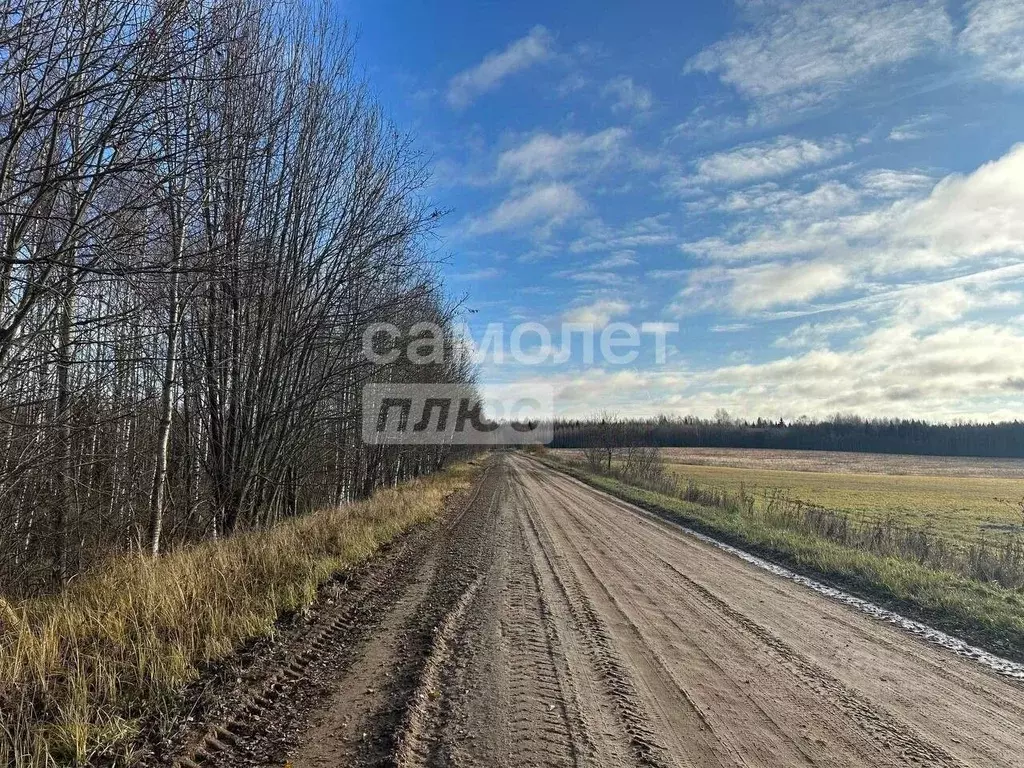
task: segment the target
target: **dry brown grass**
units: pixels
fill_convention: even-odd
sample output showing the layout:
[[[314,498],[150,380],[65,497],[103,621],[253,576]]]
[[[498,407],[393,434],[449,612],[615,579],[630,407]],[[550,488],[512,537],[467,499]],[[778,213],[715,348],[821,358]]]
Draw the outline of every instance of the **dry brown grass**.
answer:
[[[224,658],[246,640],[271,634],[279,614],[312,603],[319,585],[335,574],[370,557],[380,545],[412,525],[438,515],[449,495],[468,486],[476,467],[461,465],[437,475],[380,492],[367,501],[294,519],[271,530],[198,545],[156,560],[140,557],[121,558],[75,582],[60,595],[12,604],[0,598],[0,765],[41,766],[82,764],[99,759],[129,765],[141,718],[173,711],[182,688],[197,677],[205,664]]]

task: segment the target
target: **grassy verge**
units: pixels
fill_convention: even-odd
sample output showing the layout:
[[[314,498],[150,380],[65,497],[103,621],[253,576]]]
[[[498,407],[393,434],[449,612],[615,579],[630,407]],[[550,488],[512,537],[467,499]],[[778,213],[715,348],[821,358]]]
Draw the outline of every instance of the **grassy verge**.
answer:
[[[450,494],[468,487],[477,468],[464,464],[377,494],[369,500],[291,520],[269,530],[187,548],[156,560],[136,557],[117,560],[73,583],[63,594],[13,605],[0,598],[0,765],[31,766],[83,764],[92,761],[130,763],[132,746],[141,718],[173,710],[183,687],[197,677],[205,665],[224,658],[246,641],[271,634],[279,614],[306,606],[314,600],[318,586],[337,573],[369,558],[382,544],[413,525],[437,516]]]
[[[591,485],[662,516],[678,520],[702,532],[810,576],[815,577],[958,636],[998,654],[1019,661],[1024,661],[1024,589],[1009,589],[929,567],[910,560],[847,547],[813,534],[779,528],[754,510],[703,505],[623,482],[617,478],[600,475],[556,459],[544,458],[545,462]]]

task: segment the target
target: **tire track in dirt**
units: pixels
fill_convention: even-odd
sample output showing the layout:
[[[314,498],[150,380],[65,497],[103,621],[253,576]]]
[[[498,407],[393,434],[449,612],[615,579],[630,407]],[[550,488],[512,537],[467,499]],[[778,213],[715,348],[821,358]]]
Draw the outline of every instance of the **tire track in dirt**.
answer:
[[[741,560],[637,509],[520,455],[498,453],[470,503],[437,530],[429,553],[418,552],[417,577],[380,625],[386,632],[340,682],[326,717],[351,718],[363,732],[357,745],[341,750],[323,743],[325,731],[313,731],[294,762],[295,768],[332,765],[421,767],[618,766],[656,768],[679,766],[1024,766],[1024,688]],[[374,695],[356,694],[379,674]]]
[[[450,690],[454,692],[448,710],[448,722],[439,725],[445,731],[444,746],[436,764],[534,766],[633,765],[627,746],[628,737],[619,724],[607,718],[612,706],[605,701],[599,712],[594,703],[603,698],[596,691],[601,687],[590,657],[583,652],[584,629],[565,623],[567,613],[554,597],[528,546],[522,517],[516,511],[507,483],[498,496],[495,561],[484,576],[470,613],[476,615],[457,644],[471,660],[454,669]],[[480,691],[494,694],[481,708]],[[490,719],[479,718],[481,709],[490,712]],[[467,744],[467,732],[472,731],[472,744]]]
[[[580,761],[580,741],[581,727],[566,667],[558,661],[565,653],[551,623],[550,612],[531,564],[524,561],[520,529],[510,531],[514,549],[505,577],[506,595],[502,609],[502,656],[507,669],[509,708],[508,727],[511,765],[551,764],[560,765],[577,765]]]
[[[647,725],[648,715],[601,622],[578,586],[569,584],[541,546],[528,497],[523,496],[510,473],[491,498],[489,514],[496,519],[494,561],[480,575],[441,626],[412,703],[396,761],[399,766],[450,765],[568,766],[607,765],[665,768],[673,764]],[[500,688],[484,708],[492,714],[488,721],[475,718],[479,696],[472,695],[497,683]],[[475,744],[488,746],[491,752],[466,744],[470,727]],[[472,662],[457,656],[473,656]]]
[[[173,764],[181,768],[195,768],[199,765],[244,766],[275,761],[273,755],[281,751],[302,719],[302,704],[312,701],[323,688],[325,678],[337,677],[340,671],[355,668],[362,659],[355,649],[373,632],[403,591],[417,584],[409,565],[428,546],[422,531],[417,531],[394,543],[377,561],[359,569],[354,577],[345,576],[344,587],[328,586],[323,606],[313,612],[311,624],[287,631],[246,669],[230,667],[220,674],[234,683],[211,683],[203,697],[212,701],[203,720],[178,736],[181,747],[174,747]]]
[[[1021,689],[952,655],[945,655],[889,627],[801,589],[686,536],[667,523],[534,463],[516,462],[526,479],[532,495],[551,499],[544,507],[547,520],[563,531],[565,549],[578,555],[577,569],[593,574],[593,589],[609,591],[617,604],[613,608],[635,616],[646,637],[674,662],[682,685],[710,709],[711,720],[721,739],[728,739],[728,724],[742,723],[745,731],[737,742],[745,755],[755,756],[768,734],[751,730],[759,710],[778,728],[800,734],[808,722],[819,727],[818,736],[807,727],[806,749],[799,749],[810,762],[839,759],[839,764],[853,764],[854,754],[865,764],[991,765],[1024,763],[1019,748],[1024,730]],[[857,652],[858,669],[841,668],[845,679],[837,677],[812,639],[819,637],[840,648],[869,638],[873,647],[905,658],[864,668]],[[953,686],[959,691],[938,701],[942,708],[921,706],[921,700]],[[975,695],[979,714],[958,703],[957,695]],[[748,694],[746,706],[730,709],[728,703],[739,691]],[[879,681],[890,681],[892,695],[879,699]],[[770,624],[794,625],[794,632],[782,637]],[[902,704],[899,716],[881,702]],[[752,601],[763,617],[756,619],[749,615]],[[841,747],[842,752],[828,756],[825,746]],[[914,662],[914,673],[902,670],[903,662]],[[827,726],[825,744],[820,744],[822,724]],[[982,731],[990,735],[989,743],[975,736]],[[743,599],[743,610],[732,605],[739,597]],[[744,581],[760,588],[754,593]]]
[[[677,764],[661,755],[669,751],[686,765],[727,765],[739,758],[738,754],[720,754],[728,748],[713,731],[710,721],[684,688],[677,684],[664,659],[647,644],[642,633],[586,560],[577,557],[564,531],[549,514],[542,526],[544,533],[542,538],[538,529],[538,545],[549,563],[561,562],[561,567],[555,573],[564,590],[572,595],[571,601],[584,607],[586,614],[585,622],[603,647],[597,654],[611,659],[619,656],[615,648],[627,659],[630,669],[622,662],[614,663],[614,688],[622,692],[620,705],[630,733],[638,735],[642,760],[649,760],[647,745],[654,745],[661,763]],[[604,608],[603,613],[621,629],[614,637],[607,632],[596,608]],[[670,748],[660,745],[654,735],[655,730],[670,744]],[[650,702],[652,711],[646,712],[642,701]]]
[[[780,714],[743,690],[749,687],[744,681],[735,679],[735,671],[719,661],[719,657],[737,665],[740,653],[749,654],[744,646],[773,654],[769,665],[762,669],[765,686],[773,688],[802,687],[821,700],[822,709],[831,709],[837,717],[857,724],[874,746],[850,732],[822,733],[811,739],[822,746],[845,742],[846,748],[860,752],[865,759],[887,763],[895,751],[901,764],[910,761],[943,766],[962,765],[943,750],[923,740],[905,724],[866,701],[816,665],[810,662],[762,626],[736,611],[726,602],[699,585],[659,554],[657,544],[645,538],[644,575],[660,588],[639,593],[635,599],[626,598],[619,607],[624,613],[656,615],[668,630],[654,632],[663,636],[684,637],[690,629],[651,596],[670,590],[678,597],[688,592],[686,603],[692,613],[698,613],[722,638],[730,638],[731,656],[723,653],[721,643],[710,648],[695,645],[694,650],[703,660],[691,662],[690,667],[706,666],[719,683],[718,696],[723,695],[722,686],[730,687],[734,696],[747,704],[748,724],[755,715],[762,720],[765,736],[775,741],[774,754],[782,753],[788,741],[793,751],[786,759],[787,764],[795,764],[799,760],[814,762],[820,750],[809,749],[789,737],[787,722]],[[637,542],[620,529],[618,539],[624,550],[616,555],[618,561],[638,579],[638,572],[629,565],[639,561],[635,555]],[[671,577],[663,580],[651,571],[651,564],[659,567]],[[574,500],[565,504],[566,513],[576,517]],[[750,641],[735,637],[738,632],[748,633]],[[598,522],[590,516],[587,527],[594,527]],[[592,539],[600,535],[587,531],[583,536]],[[730,738],[727,732],[719,735],[723,741]]]
[[[441,684],[445,666],[451,661],[457,636],[462,630],[467,611],[480,585],[479,578],[469,585],[437,630],[434,641],[420,675],[419,684],[414,692],[399,739],[395,761],[400,768],[412,768],[428,765],[437,741],[436,724],[442,711],[440,699]]]
[[[447,753],[446,734],[451,717],[453,666],[465,631],[466,619],[474,605],[482,578],[496,554],[495,518],[500,491],[506,480],[503,470],[491,462],[468,503],[444,527],[427,593],[404,632],[409,637],[406,656],[394,659],[399,671],[389,692],[392,705],[374,718],[367,741],[380,753],[385,746],[389,756],[383,764],[404,767],[438,764]],[[364,751],[355,764],[371,764]]]
[[[665,756],[666,751],[650,728],[650,717],[643,704],[632,678],[615,649],[606,628],[575,577],[558,566],[552,554],[553,548],[546,533],[542,534],[529,498],[525,493],[521,481],[516,477],[518,509],[525,527],[529,532],[528,538],[531,551],[543,564],[545,580],[555,588],[547,591],[559,594],[570,621],[563,622],[571,626],[585,647],[591,667],[598,673],[603,690],[597,694],[593,693],[595,687],[591,685],[590,710],[598,712],[612,710],[615,724],[602,730],[604,740],[599,746],[612,753],[616,751],[607,736],[621,731],[635,764],[659,767],[670,765]],[[622,755],[613,763],[603,758],[599,764],[625,764]],[[706,724],[696,723],[698,732]],[[697,757],[707,757],[703,751]],[[699,720],[699,714],[694,709],[694,714]]]

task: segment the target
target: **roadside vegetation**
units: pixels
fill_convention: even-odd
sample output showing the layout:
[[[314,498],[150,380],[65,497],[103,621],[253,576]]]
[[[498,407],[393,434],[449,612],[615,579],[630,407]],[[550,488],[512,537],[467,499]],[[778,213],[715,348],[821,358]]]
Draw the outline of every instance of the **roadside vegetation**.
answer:
[[[0,598],[0,765],[33,766],[131,762],[134,742],[143,719],[169,717],[178,710],[182,689],[212,663],[221,660],[247,641],[272,634],[279,615],[311,605],[321,583],[367,559],[383,544],[415,524],[435,518],[451,495],[468,487],[477,468],[472,464],[459,464],[437,474],[379,491],[370,499],[288,520],[268,529],[195,545],[156,559],[136,555],[120,557],[84,575],[58,594],[11,603]]]
[[[757,496],[741,486],[733,491],[682,479],[667,466],[658,448],[596,442],[572,458],[547,458],[584,481],[659,514],[670,516],[699,530],[803,572],[821,578],[1017,660],[1024,658],[1024,536],[1013,534],[962,542],[936,533],[934,529],[899,522],[895,517],[868,519],[791,500],[782,492],[768,490]]]
[[[678,463],[669,455],[666,469],[681,482],[710,489],[719,489],[728,495],[751,497],[760,506],[787,504],[791,506],[825,509],[840,513],[852,521],[871,525],[908,526],[927,531],[936,538],[953,539],[965,544],[996,542],[1024,533],[1024,479],[801,472],[773,469],[692,466]]]
[[[729,497],[748,497],[759,507],[785,504],[799,508],[822,509],[842,514],[855,523],[867,522],[899,527],[908,526],[926,531],[938,538],[954,540],[961,543],[996,543],[1024,532],[1024,477],[964,476],[929,474],[890,474],[883,471],[831,471],[826,465],[812,471],[790,469],[781,458],[767,461],[759,450],[752,456],[742,456],[743,449],[730,450],[727,457],[716,455],[711,459],[721,464],[700,463],[703,457],[691,455],[686,449],[660,449],[666,472],[683,485],[692,485],[710,494],[717,491]],[[885,464],[887,456],[869,455],[874,463]],[[558,451],[569,456],[583,456],[581,451]],[[980,472],[981,459],[970,470]],[[1004,467],[995,466],[992,473],[1005,471]],[[894,457],[908,462],[912,457]]]

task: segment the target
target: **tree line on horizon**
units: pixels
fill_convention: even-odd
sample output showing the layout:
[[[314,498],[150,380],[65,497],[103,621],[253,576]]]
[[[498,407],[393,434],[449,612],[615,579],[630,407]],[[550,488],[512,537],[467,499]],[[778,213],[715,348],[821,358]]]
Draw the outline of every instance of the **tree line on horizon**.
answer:
[[[947,456],[973,456],[991,458],[1024,458],[1024,421],[980,423],[933,423],[914,419],[868,418],[840,415],[824,420],[801,419],[793,421],[762,419],[750,420],[734,419],[721,409],[714,418],[661,416],[653,418],[621,418],[607,414],[585,419],[559,419],[554,422],[552,448],[585,448],[609,443],[658,447],[700,447],[811,450]]]
[[[276,0],[13,0],[0,24],[0,595],[51,590],[108,555],[134,550],[154,554],[178,544],[271,525],[281,518],[366,496],[376,488],[438,467],[445,449],[366,446],[359,440],[360,388],[367,382],[469,382],[473,366],[452,342],[444,359],[427,365],[370,362],[362,356],[363,331],[378,320],[409,328],[422,321],[452,330],[455,310],[439,283],[429,238],[440,215],[422,198],[428,172],[411,139],[389,122],[354,69],[350,36],[325,8],[318,12]]]

